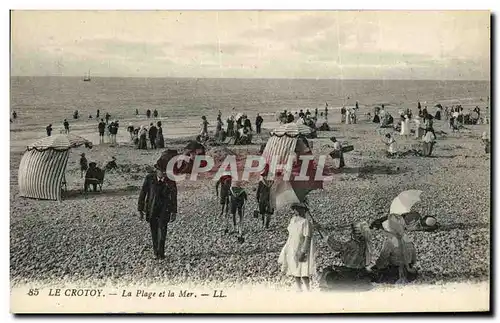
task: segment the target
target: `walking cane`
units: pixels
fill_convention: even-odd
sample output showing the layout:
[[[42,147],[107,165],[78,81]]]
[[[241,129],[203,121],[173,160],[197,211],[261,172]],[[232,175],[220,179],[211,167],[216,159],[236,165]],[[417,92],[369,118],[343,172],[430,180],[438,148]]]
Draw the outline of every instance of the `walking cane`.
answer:
[[[311,212],[310,212],[308,208],[307,213],[308,213],[310,217],[313,222],[314,223],[312,224],[317,223],[313,217],[312,216]],[[324,240],[324,237],[320,230],[316,229],[316,230],[319,234],[322,240],[323,238]]]

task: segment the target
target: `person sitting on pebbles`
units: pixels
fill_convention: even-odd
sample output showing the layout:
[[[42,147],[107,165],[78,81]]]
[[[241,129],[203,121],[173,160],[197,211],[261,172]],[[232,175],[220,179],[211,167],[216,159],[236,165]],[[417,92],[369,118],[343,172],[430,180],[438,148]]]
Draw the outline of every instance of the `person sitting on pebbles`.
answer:
[[[324,236],[324,240],[331,250],[338,253],[344,266],[330,266],[324,269],[320,277],[320,286],[330,288],[339,283],[358,283],[363,279],[367,284],[371,279],[370,273],[368,269],[372,262],[371,230],[366,222],[356,222],[351,224],[351,229],[350,240],[346,242],[335,239],[333,234]],[[320,225],[315,223],[314,226],[319,232],[323,231]]]
[[[374,266],[369,267],[368,270],[372,272],[373,277],[372,282],[381,283],[405,283],[413,281],[417,278],[417,272],[414,266],[416,262],[416,250],[413,243],[405,232],[405,221],[400,215],[390,214],[387,220],[382,223],[386,239],[383,245],[381,253]]]
[[[405,213],[400,216],[405,220],[406,226],[406,231],[423,231],[430,232],[435,231],[439,229],[440,225],[436,218],[432,216],[422,216],[417,212],[413,211]],[[372,230],[376,229],[379,230],[384,230],[382,225],[388,218],[388,216],[384,216],[375,220],[371,223],[369,228]]]
[[[387,156],[389,157],[393,157],[397,154],[396,145],[396,141],[390,133],[388,133],[385,135],[385,139],[384,143],[386,144],[387,148]]]
[[[118,167],[116,161],[116,157],[113,156],[111,161],[110,161],[106,164],[104,168],[106,170],[104,171],[109,171],[114,169],[118,169]]]
[[[292,204],[291,209],[297,213],[291,219],[287,228],[288,232],[288,238],[278,258],[278,262],[281,266],[281,271],[287,275],[294,277],[298,291],[302,291],[303,284],[308,291],[310,288],[310,278],[316,274],[316,251],[313,233],[313,223],[305,217],[309,208],[303,203]]]

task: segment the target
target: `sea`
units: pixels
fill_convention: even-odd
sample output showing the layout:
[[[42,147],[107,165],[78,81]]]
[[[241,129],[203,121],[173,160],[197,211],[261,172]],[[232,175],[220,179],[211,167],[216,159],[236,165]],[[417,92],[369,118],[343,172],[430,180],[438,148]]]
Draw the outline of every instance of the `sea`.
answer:
[[[253,120],[258,112],[269,122],[275,121],[276,111],[294,111],[319,108],[323,112],[326,103],[332,112],[343,106],[353,106],[358,101],[361,113],[372,111],[374,106],[383,104],[390,109],[416,108],[418,100],[424,106],[434,107],[438,103],[447,106],[460,104],[465,108],[472,108],[477,105],[483,109],[489,105],[490,81],[441,81],[419,80],[349,80],[327,79],[207,79],[185,78],[93,78],[89,83],[78,77],[11,77],[10,112],[16,111],[18,117],[11,125],[11,141],[23,131],[30,131],[30,137],[45,137],[45,127],[51,123],[56,133],[62,128],[63,119],[68,119],[71,128],[83,134],[89,131],[97,132],[95,115],[98,108],[102,117],[107,112],[125,128],[130,122],[136,126],[147,125],[154,121],[145,117],[146,110],[158,110],[166,137],[176,137],[197,134],[203,114],[214,125],[219,109],[224,118],[233,113],[245,113]],[[77,109],[81,117],[77,120],[73,120],[73,113]],[[134,115],[137,108],[140,116]]]

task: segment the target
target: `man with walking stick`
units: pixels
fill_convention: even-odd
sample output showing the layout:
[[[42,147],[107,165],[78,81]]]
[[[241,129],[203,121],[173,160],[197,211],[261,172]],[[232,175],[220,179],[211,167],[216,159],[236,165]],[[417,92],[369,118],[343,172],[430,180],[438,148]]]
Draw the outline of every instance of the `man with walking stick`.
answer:
[[[140,220],[143,220],[145,215],[145,220],[149,222],[152,236],[154,255],[156,259],[165,259],[165,247],[168,223],[175,222],[177,211],[177,189],[176,182],[167,176],[167,165],[170,160],[177,155],[177,151],[173,150],[167,150],[154,165],[156,172],[146,175],[138,201],[138,210],[140,214]]]

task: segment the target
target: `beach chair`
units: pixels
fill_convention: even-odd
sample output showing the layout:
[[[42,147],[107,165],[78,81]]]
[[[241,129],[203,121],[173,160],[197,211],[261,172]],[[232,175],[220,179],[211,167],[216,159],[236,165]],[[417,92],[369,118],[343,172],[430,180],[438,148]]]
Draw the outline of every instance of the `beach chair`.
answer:
[[[102,193],[102,188],[105,175],[105,170],[101,169],[98,167],[96,167],[93,173],[88,177],[87,177],[89,170],[87,170],[87,173],[85,178],[83,191],[86,196],[88,192],[88,188],[95,185],[98,187],[98,191]]]

